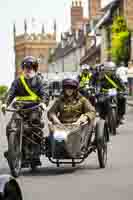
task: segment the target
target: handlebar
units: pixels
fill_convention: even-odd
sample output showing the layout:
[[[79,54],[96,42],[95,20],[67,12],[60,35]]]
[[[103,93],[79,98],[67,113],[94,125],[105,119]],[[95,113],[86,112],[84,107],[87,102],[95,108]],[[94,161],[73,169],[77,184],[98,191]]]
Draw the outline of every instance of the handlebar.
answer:
[[[118,92],[118,95],[124,95],[128,96],[128,92]]]
[[[21,109],[11,109],[7,108],[6,111],[9,112],[18,112],[23,111],[23,112],[27,111],[31,111],[36,109],[42,106],[40,105],[42,104],[39,104],[32,107],[23,109],[19,108]]]

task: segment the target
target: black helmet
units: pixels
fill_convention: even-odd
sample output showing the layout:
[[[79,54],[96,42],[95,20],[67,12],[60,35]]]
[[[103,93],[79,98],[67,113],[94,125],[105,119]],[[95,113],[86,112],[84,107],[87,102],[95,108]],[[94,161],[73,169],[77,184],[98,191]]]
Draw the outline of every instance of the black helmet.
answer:
[[[63,88],[68,87],[69,87],[69,86],[74,88],[77,89],[79,88],[79,81],[77,79],[67,78],[63,80],[63,85],[62,83],[63,87]]]
[[[35,57],[31,56],[28,56],[24,57],[24,58],[21,64],[22,69],[24,69],[24,67],[29,68],[33,68],[36,72],[38,69],[38,61]]]
[[[96,70],[97,72],[101,72],[104,71],[104,65],[102,64],[97,64],[96,66]]]

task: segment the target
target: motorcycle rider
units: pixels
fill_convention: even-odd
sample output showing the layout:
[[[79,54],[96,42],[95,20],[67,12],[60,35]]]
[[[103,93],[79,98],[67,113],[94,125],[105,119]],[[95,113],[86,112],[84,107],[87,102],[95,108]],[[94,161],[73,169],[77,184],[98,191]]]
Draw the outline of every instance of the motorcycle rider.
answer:
[[[90,71],[90,66],[86,64],[84,65],[82,65],[81,68],[81,74],[79,76],[79,80],[80,88],[83,88],[88,80],[88,82],[89,82],[92,76],[91,69]]]
[[[63,86],[63,91],[62,96],[59,97],[49,110],[48,113],[48,118],[52,123],[53,124],[60,124],[58,125],[67,124],[75,124],[79,125],[88,121],[88,122],[90,125],[92,124],[96,114],[95,111],[95,109],[88,100],[79,93],[79,83],[77,79],[69,78],[65,78],[67,79],[64,79],[62,84]],[[52,130],[52,126],[51,125],[50,130]]]
[[[77,79],[67,78],[63,80],[63,93],[61,97],[55,102],[48,112],[48,115],[49,119],[53,121],[53,123],[75,123],[86,122],[87,120],[91,122],[95,117],[95,110],[88,100],[79,93],[79,84]]]
[[[97,82],[99,82],[100,87],[102,91],[105,91],[109,89],[114,88],[119,92],[123,92],[124,93],[126,89],[125,86],[119,77],[117,77],[116,72],[116,67],[115,63],[111,62],[107,62],[105,63],[104,64],[104,65],[99,66],[99,74]],[[123,116],[125,113],[125,108],[126,104],[125,102],[125,98],[119,98],[119,94],[117,100],[118,101],[117,106],[118,104],[118,114],[119,116]]]
[[[85,93],[85,88],[88,84],[89,86],[90,80],[91,82],[92,74],[90,68],[90,66],[86,64],[84,65],[82,65],[81,68],[81,73],[78,77],[79,82],[80,86],[80,90],[81,94],[84,94],[82,95],[86,96]]]
[[[5,102],[6,103],[1,106],[1,108],[4,114],[5,113],[8,106],[12,103],[15,98],[17,100],[15,101],[29,102],[28,105],[23,107],[24,108],[31,107],[40,103],[41,103],[41,110],[39,109],[35,111],[37,112],[30,112],[28,117],[31,118],[32,122],[37,124],[41,127],[43,123],[42,122],[43,118],[42,120],[43,114],[42,109],[45,110],[48,103],[48,96],[46,92],[47,87],[45,84],[42,74],[38,72],[38,64],[39,66],[38,60],[34,57],[30,56],[26,56],[22,61],[21,65],[22,73],[19,77],[14,80],[8,93],[8,95]],[[14,126],[15,120],[13,120],[15,117],[15,112],[12,116],[12,117],[7,126],[6,131],[7,141],[9,136],[9,135]],[[41,163],[36,150],[36,154],[35,157],[36,163]]]

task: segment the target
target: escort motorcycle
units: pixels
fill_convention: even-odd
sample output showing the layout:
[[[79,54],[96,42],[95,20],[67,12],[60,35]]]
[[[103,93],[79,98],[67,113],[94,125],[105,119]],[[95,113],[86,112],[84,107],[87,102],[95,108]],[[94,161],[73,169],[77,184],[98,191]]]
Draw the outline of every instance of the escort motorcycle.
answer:
[[[109,89],[105,91],[99,92],[97,95],[97,106],[96,106],[100,116],[101,116],[101,118],[105,119],[108,129],[109,134],[114,135],[116,135],[117,119],[118,112],[117,101],[117,90],[114,88],[110,89]]]
[[[23,198],[20,186],[16,180],[11,176],[6,174],[7,175],[1,175],[0,178],[0,199],[3,200],[23,200]]]
[[[7,111],[15,113],[14,118],[16,125],[11,131],[8,137],[8,150],[5,156],[7,159],[8,163],[11,173],[14,177],[18,177],[20,174],[22,168],[30,168],[35,171],[36,167],[36,161],[34,164],[34,154],[38,153],[39,156],[44,155],[48,158],[50,162],[56,164],[58,168],[62,164],[71,164],[73,168],[78,164],[82,163],[92,152],[97,152],[99,164],[100,168],[105,168],[107,161],[107,137],[105,125],[105,120],[97,118],[94,124],[88,124],[88,123],[77,125],[70,124],[68,125],[57,126],[53,125],[53,128],[48,137],[43,137],[43,132],[39,125],[33,124],[27,116],[28,112],[33,112],[41,106],[37,105],[30,108],[22,108],[22,104],[25,102],[16,102],[17,107],[13,108],[8,108]],[[27,153],[27,149],[30,154],[29,159],[26,159]],[[40,150],[36,152],[36,149]]]
[[[90,101],[93,106],[95,106],[96,102],[96,98],[95,93],[96,95],[96,88],[91,85],[90,85],[89,81],[86,81],[85,84],[84,88],[80,88],[80,93]]]

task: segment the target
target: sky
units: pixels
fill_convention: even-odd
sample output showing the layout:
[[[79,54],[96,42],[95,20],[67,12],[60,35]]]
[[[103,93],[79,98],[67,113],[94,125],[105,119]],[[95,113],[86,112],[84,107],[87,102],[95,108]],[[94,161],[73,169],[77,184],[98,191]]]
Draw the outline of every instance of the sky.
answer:
[[[14,62],[13,39],[13,23],[16,23],[17,34],[19,34],[23,33],[23,23],[25,18],[27,20],[29,32],[33,31],[34,30],[37,32],[41,31],[41,26],[42,22],[45,26],[45,31],[50,33],[53,29],[53,22],[56,18],[57,24],[57,30],[60,34],[60,32],[68,30],[70,26],[70,8],[72,1],[73,0],[21,0],[12,0],[14,1],[8,0],[1,0],[0,9],[0,60],[1,58],[0,67],[0,85],[5,85],[10,86],[11,83],[14,77]],[[88,6],[87,4],[88,0],[82,0],[85,8],[85,16],[89,15],[88,14]],[[112,0],[102,0],[102,5],[107,3]],[[34,25],[32,25],[33,17],[35,20]]]

